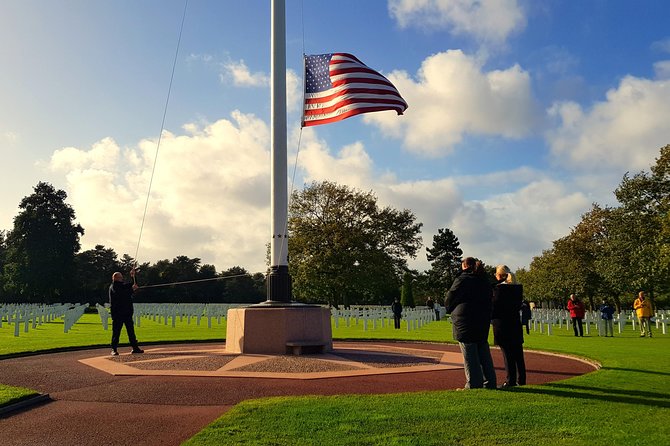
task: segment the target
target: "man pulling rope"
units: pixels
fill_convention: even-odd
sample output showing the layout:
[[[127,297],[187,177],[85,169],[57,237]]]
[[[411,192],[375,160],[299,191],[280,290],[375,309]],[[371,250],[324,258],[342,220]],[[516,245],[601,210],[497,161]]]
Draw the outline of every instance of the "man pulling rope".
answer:
[[[129,340],[132,347],[131,353],[137,354],[145,352],[139,347],[134,330],[133,315],[134,311],[132,299],[132,295],[139,287],[135,281],[136,268],[130,270],[130,275],[133,279],[133,283],[125,282],[121,272],[114,272],[112,276],[112,283],[109,288],[109,301],[113,325],[112,323],[111,356],[118,356],[117,346],[118,347],[121,330],[125,324]]]

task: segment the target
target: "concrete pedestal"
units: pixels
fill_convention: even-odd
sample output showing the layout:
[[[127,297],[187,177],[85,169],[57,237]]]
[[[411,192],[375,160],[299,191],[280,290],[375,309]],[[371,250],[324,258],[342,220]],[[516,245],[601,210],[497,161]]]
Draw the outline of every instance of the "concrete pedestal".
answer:
[[[319,351],[327,352],[332,350],[332,336],[330,311],[326,308],[315,306],[254,307],[232,309],[228,310],[227,317],[226,351],[230,353],[261,354],[285,354],[295,351],[294,346],[313,347]]]

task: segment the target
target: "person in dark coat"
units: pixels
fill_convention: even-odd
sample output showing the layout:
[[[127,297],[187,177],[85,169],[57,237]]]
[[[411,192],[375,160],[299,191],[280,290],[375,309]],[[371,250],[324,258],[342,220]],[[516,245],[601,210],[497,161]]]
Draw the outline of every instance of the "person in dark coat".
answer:
[[[439,311],[439,304],[436,308],[435,301],[431,298],[433,297],[428,297],[426,301],[426,307],[433,311],[435,315],[435,320],[438,321],[440,320]]]
[[[111,356],[118,356],[118,347],[120,335],[123,326],[125,325],[129,341],[132,347],[132,354],[143,353],[138,344],[134,330],[133,315],[134,311],[132,299],[133,293],[139,288],[137,284],[125,282],[121,272],[115,272],[112,277],[112,283],[109,288],[109,301],[112,320],[112,334],[111,345],[112,349]],[[135,278],[135,268],[130,271],[131,277]]]
[[[399,299],[397,297],[392,304],[391,307],[392,312],[394,316],[394,323],[395,329],[400,329],[400,322],[401,320],[403,307]]]
[[[609,304],[606,300],[602,300],[602,304],[599,308],[603,322],[605,337],[609,336],[613,337],[613,317],[615,310],[613,306]]]
[[[466,380],[465,388],[485,388],[496,389],[496,377],[488,341],[488,336],[490,327],[492,290],[489,282],[475,271],[475,259],[469,256],[463,260],[461,267],[463,271],[455,280],[448,292],[445,301],[446,312],[451,314],[454,339],[458,341],[463,355]]]
[[[503,355],[506,373],[506,381],[502,384],[501,388],[511,387],[526,384],[526,372],[523,348],[523,328],[520,318],[520,312],[523,299],[522,285],[516,283],[514,276],[506,265],[497,265],[496,270],[496,278],[498,282],[494,288],[493,295],[492,321],[495,345],[499,346]]]

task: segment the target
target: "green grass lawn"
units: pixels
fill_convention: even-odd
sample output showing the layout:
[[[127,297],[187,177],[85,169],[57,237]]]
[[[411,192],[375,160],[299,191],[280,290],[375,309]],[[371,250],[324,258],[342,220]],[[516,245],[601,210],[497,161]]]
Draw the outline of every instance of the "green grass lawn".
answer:
[[[597,360],[603,367],[600,371],[563,381],[539,386],[527,386],[508,391],[471,390],[466,392],[444,391],[371,396],[347,395],[332,397],[316,396],[260,399],[243,402],[187,442],[187,446],[204,445],[544,445],[667,445],[670,435],[670,335],[641,339],[629,326],[626,332],[613,338],[588,337],[576,338],[569,331],[556,329],[551,337],[534,332],[526,340],[526,348],[566,353]],[[334,329],[334,337],[340,339],[394,339],[451,342],[451,330],[448,322],[436,322],[415,331],[380,329],[363,331],[362,324]]]
[[[445,391],[382,395],[345,395],[334,397],[313,396],[251,400],[239,404],[186,443],[190,445],[450,445],[519,445],[656,445],[667,444],[670,433],[670,336],[655,332],[655,337],[641,339],[629,326],[626,332],[613,338],[588,337],[576,338],[566,329],[555,329],[552,337],[533,332],[526,339],[526,348],[567,353],[596,360],[602,364],[602,370],[564,381],[537,386],[527,386],[508,391],[473,390],[465,392]],[[12,328],[5,324],[0,329],[0,355],[96,345],[108,345],[111,333],[102,329],[98,316],[86,314],[67,335],[62,333],[62,322],[47,324],[14,338]],[[341,321],[339,328],[333,330],[334,339],[365,339],[452,342],[451,329],[446,321],[431,323],[416,331],[397,330],[387,327],[364,330],[362,321],[349,327]],[[208,327],[205,319],[200,326],[177,322],[177,328],[144,318],[137,332],[142,343],[217,340],[225,337],[225,322]],[[0,386],[0,405],[13,392],[31,392]]]
[[[111,318],[108,330],[103,329],[100,318],[97,314],[84,314],[81,318],[67,333],[63,333],[63,320],[58,320],[40,325],[33,329],[29,327],[28,333],[24,333],[22,326],[18,337],[14,337],[14,324],[9,325],[5,322],[0,330],[0,359],[4,356],[16,354],[37,352],[70,348],[94,346],[109,346],[111,337]],[[136,326],[136,333],[139,341],[145,344],[161,342],[224,340],[226,335],[226,328],[225,319],[221,318],[221,324],[217,323],[216,319],[212,317],[212,327],[208,328],[207,318],[202,318],[199,327],[193,317],[189,325],[185,317],[181,322],[178,318],[174,329],[169,318],[167,326],[163,320],[154,320],[147,318],[142,318],[140,326]],[[124,328],[121,337],[121,344],[127,343],[127,336]]]
[[[37,392],[31,389],[24,388],[18,387],[14,387],[0,384],[0,408],[2,406],[19,402],[25,399],[38,394]]]

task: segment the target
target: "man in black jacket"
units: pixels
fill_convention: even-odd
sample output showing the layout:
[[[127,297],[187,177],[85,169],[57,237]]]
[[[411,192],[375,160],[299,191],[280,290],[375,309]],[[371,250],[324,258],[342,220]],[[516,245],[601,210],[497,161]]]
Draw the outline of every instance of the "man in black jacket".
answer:
[[[496,389],[496,377],[488,341],[491,316],[492,300],[492,288],[486,278],[476,273],[475,269],[476,259],[467,256],[462,263],[463,273],[456,278],[447,294],[445,302],[446,312],[451,314],[454,339],[458,341],[463,355],[466,380],[465,389],[485,387],[491,389]]]
[[[112,283],[109,288],[109,301],[112,319],[112,336],[111,345],[112,349],[111,356],[118,356],[117,346],[118,347],[121,330],[125,324],[129,340],[132,347],[132,353],[143,353],[139,346],[135,335],[133,319],[133,310],[132,295],[139,288],[137,284],[124,282],[122,272],[115,272],[112,277]],[[130,271],[131,277],[135,278],[135,268]]]
[[[391,309],[394,316],[394,323],[395,329],[400,329],[401,324],[401,320],[403,308],[401,303],[399,299],[395,298],[394,302],[392,304]]]

